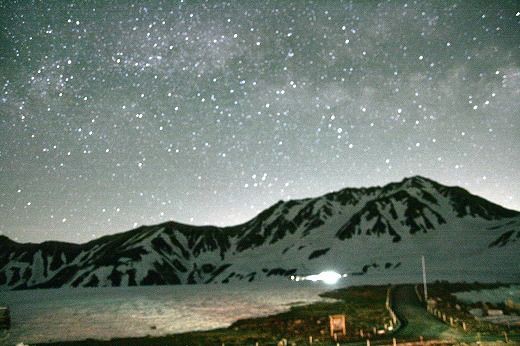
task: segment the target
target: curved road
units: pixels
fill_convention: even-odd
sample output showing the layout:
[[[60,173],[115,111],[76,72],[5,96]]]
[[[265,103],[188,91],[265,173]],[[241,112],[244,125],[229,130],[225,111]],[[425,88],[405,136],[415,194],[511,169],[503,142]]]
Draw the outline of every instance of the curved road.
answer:
[[[395,337],[399,339],[410,339],[417,340],[418,336],[423,336],[425,340],[433,339],[442,340],[460,340],[467,339],[471,336],[447,325],[437,319],[427,312],[423,305],[419,301],[416,295],[415,290],[413,285],[398,285],[393,290],[393,307],[397,316],[402,323],[401,328],[395,333]]]

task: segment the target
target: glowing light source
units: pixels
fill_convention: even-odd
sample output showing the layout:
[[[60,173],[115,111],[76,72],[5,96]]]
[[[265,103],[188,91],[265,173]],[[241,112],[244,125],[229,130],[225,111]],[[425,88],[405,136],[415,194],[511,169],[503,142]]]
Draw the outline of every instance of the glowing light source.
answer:
[[[333,284],[337,283],[339,279],[347,277],[347,274],[340,274],[334,271],[325,271],[318,274],[310,275],[301,277],[299,276],[291,276],[290,278],[294,281],[307,280],[315,282],[318,281],[322,281],[327,284]]]

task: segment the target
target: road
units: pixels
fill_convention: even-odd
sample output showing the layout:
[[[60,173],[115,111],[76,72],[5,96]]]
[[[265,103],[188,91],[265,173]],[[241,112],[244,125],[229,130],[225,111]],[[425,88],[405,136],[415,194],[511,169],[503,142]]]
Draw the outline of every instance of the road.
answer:
[[[398,344],[425,346],[429,344],[428,341],[442,343],[444,342],[457,344],[461,342],[470,343],[475,343],[478,339],[476,333],[469,332],[465,332],[461,329],[453,328],[437,319],[433,315],[429,314],[425,308],[419,301],[415,292],[414,285],[397,285],[392,290],[393,308],[398,318],[401,322],[401,327],[391,336],[396,338]],[[371,341],[372,346],[392,345],[392,339],[384,339],[376,339]],[[486,336],[481,338],[481,340],[490,342],[503,341],[503,336]],[[360,342],[352,342],[345,345],[350,346],[366,346],[366,341]],[[519,345],[519,341],[516,337],[514,340],[510,340],[510,344]],[[421,335],[425,343],[419,342]]]
[[[402,321],[402,327],[396,332],[395,337],[399,339],[411,340],[417,340],[417,337],[422,336],[427,340],[433,339],[450,340],[460,340],[467,339],[468,335],[459,330],[450,327],[429,314],[419,301],[416,295],[415,290],[413,285],[399,285],[394,288],[393,293],[394,310],[400,321]]]
[[[413,285],[400,285],[393,288],[393,307],[396,314],[400,321],[402,321],[402,327],[393,335],[399,340],[417,340],[418,337],[423,336],[424,340],[436,340],[466,342],[474,342],[478,340],[477,334],[473,332],[465,332],[461,329],[453,328],[439,320],[427,312],[418,299]],[[480,338],[483,341],[503,341],[502,335],[487,335]],[[510,336],[510,343],[520,344],[518,336]]]

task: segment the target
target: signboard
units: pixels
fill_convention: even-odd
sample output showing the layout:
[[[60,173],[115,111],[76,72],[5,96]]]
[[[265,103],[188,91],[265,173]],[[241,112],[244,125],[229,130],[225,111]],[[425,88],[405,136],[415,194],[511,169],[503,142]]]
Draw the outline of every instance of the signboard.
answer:
[[[346,335],[346,326],[345,322],[346,318],[344,314],[339,314],[335,315],[331,315],[329,316],[330,324],[330,333],[332,337],[336,334],[341,333],[342,335]]]

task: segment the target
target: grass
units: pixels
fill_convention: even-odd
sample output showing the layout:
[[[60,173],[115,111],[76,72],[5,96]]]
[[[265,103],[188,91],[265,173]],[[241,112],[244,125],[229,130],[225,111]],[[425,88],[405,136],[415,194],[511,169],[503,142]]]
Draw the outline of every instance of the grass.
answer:
[[[73,346],[130,345],[227,345],[253,345],[257,342],[261,345],[275,345],[283,338],[287,339],[290,346],[293,342],[299,345],[307,344],[311,335],[315,345],[328,345],[332,343],[332,339],[329,334],[329,314],[346,314],[347,335],[339,337],[339,341],[353,341],[362,339],[359,334],[361,328],[366,333],[373,333],[374,326],[380,329],[390,320],[389,312],[385,309],[386,293],[389,286],[360,286],[340,289],[324,293],[321,297],[333,299],[307,305],[293,306],[286,312],[270,316],[240,320],[234,323],[230,327],[206,331],[192,332],[159,337],[124,338],[107,341],[90,340],[70,342],[53,343],[45,345]]]
[[[489,308],[503,310],[505,314],[513,314],[518,312],[508,307],[503,303],[498,304],[482,303],[466,303],[458,300],[453,293],[458,292],[488,289],[493,289],[503,287],[509,287],[509,284],[495,283],[484,284],[482,283],[451,283],[440,281],[428,285],[429,297],[435,297],[436,303],[436,308],[445,314],[461,321],[465,321],[468,330],[475,333],[479,333],[483,336],[490,335],[498,335],[506,332],[510,335],[520,335],[520,326],[510,326],[498,325],[483,321],[476,320],[469,312],[470,309],[479,308],[486,310]]]

